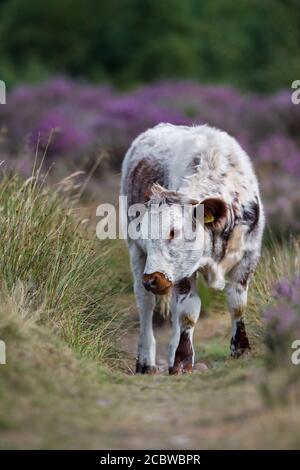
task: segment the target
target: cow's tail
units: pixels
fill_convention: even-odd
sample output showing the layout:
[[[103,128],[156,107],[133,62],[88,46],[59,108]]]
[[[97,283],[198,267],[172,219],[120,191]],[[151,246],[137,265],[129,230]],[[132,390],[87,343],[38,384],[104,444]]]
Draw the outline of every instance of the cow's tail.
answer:
[[[168,318],[170,315],[170,307],[171,303],[172,289],[169,289],[168,293],[164,295],[162,295],[156,296],[156,301],[157,309],[163,318]]]

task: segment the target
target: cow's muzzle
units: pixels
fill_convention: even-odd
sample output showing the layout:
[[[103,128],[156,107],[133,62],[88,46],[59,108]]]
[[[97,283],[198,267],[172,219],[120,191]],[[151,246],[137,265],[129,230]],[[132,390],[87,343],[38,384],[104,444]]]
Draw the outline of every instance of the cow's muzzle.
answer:
[[[167,293],[172,284],[172,282],[168,279],[166,277],[163,273],[157,272],[153,272],[155,273],[148,274],[144,274],[143,277],[143,284],[146,290],[151,291],[153,294],[158,295],[163,295]]]

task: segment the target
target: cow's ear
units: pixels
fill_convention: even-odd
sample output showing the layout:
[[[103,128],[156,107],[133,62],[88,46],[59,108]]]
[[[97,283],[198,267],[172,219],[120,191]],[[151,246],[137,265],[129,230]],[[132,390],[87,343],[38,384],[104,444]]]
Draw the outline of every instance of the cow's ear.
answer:
[[[200,203],[204,205],[204,223],[206,227],[219,230],[223,228],[225,224],[227,216],[227,206],[224,200],[217,198],[207,198]]]

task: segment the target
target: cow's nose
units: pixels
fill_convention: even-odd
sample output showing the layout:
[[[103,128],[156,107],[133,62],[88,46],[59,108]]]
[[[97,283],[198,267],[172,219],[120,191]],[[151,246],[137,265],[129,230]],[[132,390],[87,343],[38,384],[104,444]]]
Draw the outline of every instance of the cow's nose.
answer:
[[[154,284],[153,286],[153,281],[151,280],[143,280],[143,286],[144,286],[146,290],[150,291],[153,288]]]
[[[170,287],[172,283],[165,277],[165,275],[159,272],[154,272],[156,273],[148,274],[144,274],[143,277],[143,284],[146,290],[151,291],[156,294],[162,294]]]
[[[143,284],[145,288],[145,289],[149,290],[154,289],[157,285],[158,279],[158,275],[155,273],[151,274],[144,274],[143,279]]]
[[[148,290],[148,291],[156,287],[157,281],[157,276],[154,272],[154,274],[148,275],[144,275],[143,278],[143,284],[146,290]]]

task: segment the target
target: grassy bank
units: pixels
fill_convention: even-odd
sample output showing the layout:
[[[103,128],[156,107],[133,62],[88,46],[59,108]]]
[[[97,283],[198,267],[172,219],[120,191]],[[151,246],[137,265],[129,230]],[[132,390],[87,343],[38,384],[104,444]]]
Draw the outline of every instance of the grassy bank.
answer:
[[[95,427],[95,416],[97,416],[97,429],[104,427],[104,416],[98,403],[101,399],[101,394],[96,385],[108,381],[108,372],[98,366],[91,367],[86,360],[80,359],[52,329],[40,324],[38,318],[39,312],[24,309],[24,291],[18,286],[10,295],[1,291],[1,308],[0,315],[1,337],[5,339],[7,350],[7,364],[1,366],[0,385],[0,448],[64,448],[80,446],[89,447],[91,429]]]
[[[80,217],[78,201],[74,193],[76,175],[64,180],[55,187],[49,187],[38,172],[36,176],[24,181],[16,175],[5,176],[0,185],[0,221],[1,225],[0,252],[1,286],[8,292],[12,292],[17,286],[23,293],[23,307],[27,310],[36,311],[40,322],[57,330],[60,336],[81,356],[112,363],[117,357],[116,345],[118,336],[122,333],[123,316],[118,307],[117,298],[124,286],[110,267],[111,258],[110,254],[111,248],[108,244],[100,246],[93,230],[89,229],[89,220]]]

